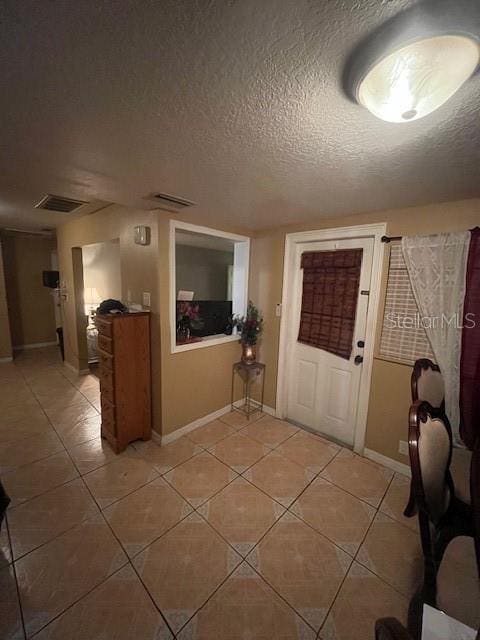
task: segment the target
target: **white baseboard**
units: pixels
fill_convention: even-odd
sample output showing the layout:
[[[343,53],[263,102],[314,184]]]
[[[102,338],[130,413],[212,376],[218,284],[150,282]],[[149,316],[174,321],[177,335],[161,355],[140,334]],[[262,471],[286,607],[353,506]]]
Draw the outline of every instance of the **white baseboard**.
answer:
[[[265,405],[263,407],[263,412],[274,417],[277,417],[275,409],[269,406]]]
[[[161,436],[156,432],[152,430],[152,439],[159,444],[164,445],[168,444],[189,433],[195,429],[209,423],[214,420],[219,418],[223,415],[230,412],[231,408],[230,403],[228,405],[218,410],[200,418],[184,426],[165,436]],[[275,416],[275,410],[268,406],[264,405],[263,409],[264,413]],[[236,405],[240,405],[244,403],[244,399],[235,402]]]
[[[228,405],[203,417],[199,418],[167,435],[161,437],[161,444],[165,445],[176,440],[197,428],[206,424],[231,411],[231,406],[229,403]]]
[[[375,451],[365,448],[363,454],[367,458],[384,466],[396,472],[411,478],[411,471],[409,465],[399,462]]]
[[[6,357],[0,358],[0,363],[8,363],[13,361],[13,357],[9,356],[11,357]]]
[[[156,443],[161,446],[162,444],[162,438],[161,434],[160,434],[152,428],[151,435],[151,439]]]
[[[27,344],[23,345],[19,345],[13,346],[13,350],[16,351],[26,350],[39,348],[51,346],[57,346],[58,342],[56,341],[52,341],[54,342],[44,342]]]
[[[195,429],[200,427],[214,420],[219,418],[223,415],[230,412],[231,408],[230,404],[222,408],[198,419],[184,426],[165,436],[162,436],[155,431],[152,431],[152,438],[158,445],[166,445],[189,433]],[[411,477],[411,472],[409,466],[370,449],[364,448],[363,456],[407,477]],[[264,404],[263,412],[276,418],[276,410]],[[243,404],[245,400],[239,400],[234,404]]]
[[[63,364],[69,370],[77,375],[86,375],[90,373],[90,369],[81,369],[83,370],[78,369],[66,361],[64,361]]]
[[[78,369],[65,360],[64,362],[63,360],[63,366],[70,370],[72,372],[78,374]]]

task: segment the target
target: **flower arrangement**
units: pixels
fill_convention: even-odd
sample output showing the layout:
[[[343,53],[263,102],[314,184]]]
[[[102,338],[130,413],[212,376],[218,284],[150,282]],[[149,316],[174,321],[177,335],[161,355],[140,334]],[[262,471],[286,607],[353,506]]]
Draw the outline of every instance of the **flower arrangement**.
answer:
[[[190,340],[190,333],[191,329],[203,328],[203,321],[200,316],[199,309],[199,305],[186,301],[177,301],[176,313],[177,327],[176,333],[177,333],[177,342],[184,342]]]
[[[192,321],[198,320],[199,316],[199,305],[186,301],[177,301],[177,322],[183,321],[187,323],[187,321],[190,325]]]
[[[256,345],[257,341],[261,335],[263,330],[263,318],[258,308],[254,305],[252,301],[249,301],[246,315],[242,317],[235,317],[234,324],[237,328],[240,334],[240,342],[245,345]]]

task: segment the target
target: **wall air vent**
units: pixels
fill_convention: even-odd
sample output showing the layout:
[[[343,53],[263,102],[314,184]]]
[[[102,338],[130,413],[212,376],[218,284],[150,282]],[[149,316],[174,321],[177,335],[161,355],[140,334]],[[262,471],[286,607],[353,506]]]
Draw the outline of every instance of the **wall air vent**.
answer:
[[[35,205],[35,208],[57,212],[64,213],[71,213],[83,205],[87,204],[86,202],[55,195],[47,194],[42,200]]]
[[[149,195],[145,198],[157,204],[157,208],[173,212],[177,212],[182,210],[187,207],[194,206],[196,203],[192,201],[165,193],[154,193]]]

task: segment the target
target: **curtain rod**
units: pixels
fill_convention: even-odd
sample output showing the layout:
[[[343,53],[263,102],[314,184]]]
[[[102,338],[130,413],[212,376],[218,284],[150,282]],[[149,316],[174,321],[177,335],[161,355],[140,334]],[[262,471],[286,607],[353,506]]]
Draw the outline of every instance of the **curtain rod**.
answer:
[[[393,241],[398,241],[402,240],[402,236],[394,236],[390,237],[385,235],[381,237],[381,242],[384,243],[389,243]]]

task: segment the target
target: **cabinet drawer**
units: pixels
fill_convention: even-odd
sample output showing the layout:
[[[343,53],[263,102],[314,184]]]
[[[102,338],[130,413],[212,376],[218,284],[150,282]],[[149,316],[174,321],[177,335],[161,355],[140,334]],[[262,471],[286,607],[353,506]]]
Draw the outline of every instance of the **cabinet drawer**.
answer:
[[[112,338],[112,321],[106,320],[100,316],[95,317],[95,323],[99,334]]]
[[[101,413],[103,417],[104,412],[109,413],[114,416],[115,420],[116,418],[116,406],[109,401],[105,396],[101,396]]]
[[[100,370],[100,383],[103,387],[107,387],[113,390],[114,386],[114,375],[112,370],[108,368],[102,367]]]
[[[114,377],[113,372],[105,368],[102,368],[100,374],[100,387],[101,393],[111,404],[115,404],[114,381]]]
[[[105,397],[110,403],[114,404],[115,402],[115,396],[114,391],[112,387],[106,386],[105,386],[101,381],[100,386],[101,395]]]
[[[102,402],[102,413],[101,417],[102,423],[102,429],[106,430],[113,435],[116,435],[116,427],[115,410],[114,406],[106,401]]]
[[[99,363],[101,370],[105,368],[111,371],[113,370],[113,355],[110,354],[99,349],[98,348],[97,353],[98,353]]]
[[[98,349],[107,353],[108,354],[113,354],[113,340],[104,335],[99,333],[98,336]]]

